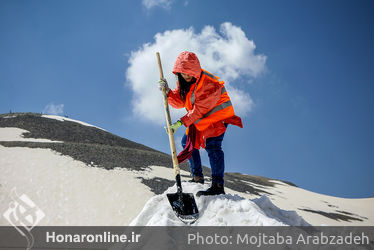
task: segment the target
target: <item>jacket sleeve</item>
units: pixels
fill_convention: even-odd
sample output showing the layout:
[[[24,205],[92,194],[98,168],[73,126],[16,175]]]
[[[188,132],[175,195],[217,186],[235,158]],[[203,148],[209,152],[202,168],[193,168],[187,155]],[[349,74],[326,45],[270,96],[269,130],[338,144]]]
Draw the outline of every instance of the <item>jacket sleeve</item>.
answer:
[[[179,89],[178,87],[173,90],[170,89],[169,93],[168,94],[168,99],[167,97],[168,102],[172,107],[177,109],[184,108],[184,103],[181,99],[179,93]]]
[[[181,118],[182,123],[187,127],[202,117],[207,113],[213,108],[214,108],[220,99],[221,93],[222,85],[214,82],[205,82],[203,87],[196,93],[196,97],[195,102],[192,109],[188,111],[186,115]]]

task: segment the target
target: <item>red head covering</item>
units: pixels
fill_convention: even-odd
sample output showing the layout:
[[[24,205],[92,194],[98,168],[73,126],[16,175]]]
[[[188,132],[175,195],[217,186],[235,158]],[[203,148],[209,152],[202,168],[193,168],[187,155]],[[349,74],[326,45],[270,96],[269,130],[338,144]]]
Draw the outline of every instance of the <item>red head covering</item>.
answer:
[[[179,73],[183,73],[192,76],[197,79],[200,77],[202,71],[198,57],[192,52],[184,51],[179,54],[177,58],[172,72],[175,74]]]

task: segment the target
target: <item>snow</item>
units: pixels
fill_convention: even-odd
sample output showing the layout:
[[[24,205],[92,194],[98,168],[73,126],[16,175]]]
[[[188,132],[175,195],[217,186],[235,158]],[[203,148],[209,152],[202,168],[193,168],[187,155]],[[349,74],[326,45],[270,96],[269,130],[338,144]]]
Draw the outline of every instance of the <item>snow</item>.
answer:
[[[297,212],[296,211],[284,210],[279,208],[271,202],[271,200],[266,196],[264,195],[259,198],[253,200],[265,213],[268,217],[280,220],[284,223],[288,225],[295,226],[310,226],[310,224],[306,222],[303,218],[303,217],[299,216]]]
[[[77,120],[72,119],[65,117],[54,115],[43,115],[41,116],[45,118],[54,119],[60,121],[68,121],[78,123],[85,126],[94,127],[100,129],[104,131],[106,131],[105,129],[89,124],[88,123]]]
[[[171,169],[163,166],[148,166],[148,168],[146,170],[142,171],[142,177],[147,179],[151,179],[157,177],[161,177],[168,180],[175,181],[175,177],[174,170]],[[186,175],[186,176],[190,175],[190,172],[185,171],[181,169],[180,170],[180,175]]]
[[[374,225],[374,198],[369,198],[351,199],[335,197],[312,192],[299,187],[291,186],[282,182],[278,182],[275,186],[266,190],[276,195],[270,197],[271,201],[278,207],[289,210],[293,210],[298,209],[297,213],[301,215],[305,220],[316,226],[328,225],[329,226],[340,226],[344,225],[355,226],[370,226]],[[355,217],[359,216],[364,221],[350,221],[350,222],[334,220],[318,214],[304,211],[299,209],[309,209],[317,211],[323,211],[329,213],[336,213],[339,211],[344,211],[350,213]],[[244,193],[244,197],[252,197],[245,195]]]
[[[12,200],[9,195],[15,187],[19,195],[27,195],[46,215],[39,224],[43,226],[112,226],[131,225],[135,226],[144,225],[162,226],[171,225],[185,225],[174,215],[165,193],[177,192],[175,185],[160,195],[155,195],[148,186],[142,183],[141,179],[161,178],[175,181],[174,170],[161,166],[150,166],[142,171],[133,171],[118,168],[111,170],[96,167],[94,161],[89,166],[68,156],[64,156],[50,149],[19,147],[5,147],[0,145],[0,213],[8,209]],[[273,226],[298,225],[302,226],[311,224],[317,226],[323,225],[336,226],[374,226],[374,198],[360,199],[347,199],[319,194],[275,180],[270,180],[275,186],[266,186],[242,180],[243,184],[248,184],[273,195],[259,197],[249,193],[238,192],[225,187],[226,194],[212,197],[195,197],[200,213],[200,217],[194,225],[199,226]],[[22,134],[30,132],[21,128],[8,127],[0,129],[0,141],[61,142],[37,138],[24,138]],[[363,220],[347,221],[335,220],[317,213],[306,212],[301,209],[334,213],[341,212]],[[182,182],[184,192],[193,193],[208,188],[210,183],[204,185]],[[89,124],[60,116],[42,115],[44,117],[61,121],[70,121],[93,127]],[[5,218],[0,215],[0,226],[9,225]],[[181,176],[188,176],[189,172],[181,170]]]
[[[224,194],[226,195],[194,197],[199,209],[200,218],[192,225],[197,226],[283,226],[290,225],[305,226],[309,224],[293,211],[285,211],[278,208],[264,195],[260,199],[252,200],[246,199],[238,195]],[[164,194],[153,196],[146,204],[143,209],[135,219],[129,224],[132,226],[182,226],[186,224],[179,220],[171,209],[166,193],[176,193],[176,185],[166,190]],[[183,193],[195,193],[200,190],[208,188],[208,185],[196,184],[194,183],[182,182]]]
[[[19,195],[26,194],[46,215],[41,221],[39,225],[44,226],[114,226],[128,225],[143,207],[147,200],[151,198],[153,194],[148,187],[142,184],[137,173],[123,169],[108,170],[89,166],[68,156],[63,156],[52,150],[38,148],[34,149],[23,147],[4,147],[0,145],[0,211],[6,211],[13,200],[9,197],[11,191],[14,187]],[[0,216],[0,225],[10,225],[3,216]]]
[[[173,172],[170,168],[154,166],[145,171],[131,171],[124,169],[107,170],[87,165],[68,156],[64,156],[50,149],[15,147],[11,148],[0,146],[0,211],[6,211],[12,201],[9,195],[12,189],[16,186],[18,195],[26,194],[46,215],[38,225],[71,226],[79,225],[84,226],[129,225],[184,225],[174,214],[166,197],[166,193],[176,192],[176,186],[171,187],[161,195],[155,195],[136,177],[152,178],[162,173],[172,178]],[[301,225],[307,224],[296,213],[282,210],[278,208],[265,196],[255,200],[246,199],[238,195],[227,194],[213,197],[200,197],[195,199],[200,211],[200,219],[194,224],[199,226],[210,225]],[[190,192],[195,193],[210,186],[205,185],[183,182],[184,192]],[[4,218],[0,218],[0,226],[9,224]]]
[[[273,180],[269,180],[274,183],[274,187],[268,186],[263,186],[255,183],[241,180],[243,183],[247,183],[254,187],[264,190],[272,194],[268,199],[275,206],[282,209],[282,211],[295,211],[308,223],[317,226],[325,225],[334,226],[350,225],[351,226],[369,226],[374,225],[374,210],[371,208],[374,207],[374,198],[358,199],[348,199],[330,196],[316,193],[297,187],[289,185],[281,181]],[[304,208],[318,211],[322,211],[332,213],[337,213],[337,211],[343,211],[348,212],[361,217],[359,218],[364,218],[363,221],[344,221],[331,219],[322,215],[301,210],[299,210]],[[161,177],[170,180],[175,180],[174,173],[167,168],[160,166],[150,166],[148,171],[145,174],[150,177]],[[226,193],[238,196],[255,201],[259,207],[261,204],[256,195],[235,191],[225,187]],[[182,171],[181,175],[189,175],[189,172]],[[291,223],[286,221],[286,224],[293,224]],[[265,210],[268,212],[271,210]]]
[[[24,132],[25,133],[29,133],[29,131],[23,129],[10,127],[6,127],[4,128],[0,128],[0,141],[17,141],[34,142],[53,143],[61,143],[61,141],[54,141],[47,139],[26,138],[23,137]]]

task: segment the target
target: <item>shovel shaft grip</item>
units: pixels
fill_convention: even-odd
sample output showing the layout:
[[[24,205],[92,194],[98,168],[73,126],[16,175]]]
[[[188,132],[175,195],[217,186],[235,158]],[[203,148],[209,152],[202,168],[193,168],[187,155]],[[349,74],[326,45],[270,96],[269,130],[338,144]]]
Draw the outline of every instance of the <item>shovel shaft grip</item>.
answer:
[[[161,62],[160,53],[158,52],[156,52],[156,55],[158,63],[159,71],[160,75],[160,79],[164,79],[163,71]]]
[[[180,175],[180,171],[175,144],[174,135],[174,133],[172,129],[170,129],[171,124],[171,120],[168,102],[167,101],[167,95],[164,87],[162,91],[163,95],[163,98],[165,115],[167,126],[168,133],[170,146],[174,171],[176,178],[179,176],[179,183],[177,180],[177,185],[181,190]],[[156,55],[158,63],[160,75],[160,79],[164,79],[164,78],[161,61],[159,52],[157,52]]]

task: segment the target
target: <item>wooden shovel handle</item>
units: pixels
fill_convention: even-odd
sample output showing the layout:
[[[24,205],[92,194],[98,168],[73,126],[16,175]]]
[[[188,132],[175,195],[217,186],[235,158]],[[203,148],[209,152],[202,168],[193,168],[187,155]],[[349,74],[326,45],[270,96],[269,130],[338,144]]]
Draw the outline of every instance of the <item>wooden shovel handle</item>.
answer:
[[[156,55],[158,63],[159,71],[160,75],[160,79],[162,79],[163,81],[164,78],[162,66],[161,62],[160,53],[158,52],[156,52]]]
[[[173,164],[175,175],[176,176],[178,189],[180,188],[180,192],[181,190],[180,175],[180,171],[175,144],[174,137],[174,133],[172,129],[170,129],[171,124],[171,120],[168,102],[167,101],[167,96],[165,88],[164,88],[162,92],[163,92],[164,108],[166,121],[167,123],[167,127],[169,138],[170,146],[172,157]],[[164,78],[161,61],[159,52],[156,52],[156,55],[158,63],[160,75],[160,79],[163,80]]]

